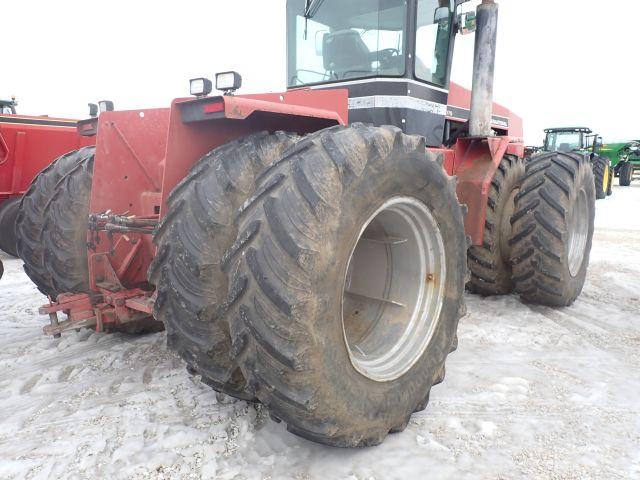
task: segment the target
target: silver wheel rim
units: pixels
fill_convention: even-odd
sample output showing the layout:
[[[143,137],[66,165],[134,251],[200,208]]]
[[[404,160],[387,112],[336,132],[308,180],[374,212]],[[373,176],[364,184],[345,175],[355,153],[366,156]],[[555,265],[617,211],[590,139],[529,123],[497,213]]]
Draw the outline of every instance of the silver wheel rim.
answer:
[[[408,371],[423,354],[435,332],[444,300],[446,269],[444,244],[439,227],[426,205],[412,197],[396,197],[387,201],[370,216],[361,229],[355,245],[351,251],[343,285],[342,310],[343,335],[351,363],[356,370],[369,379],[381,382],[394,380]]]
[[[577,196],[575,205],[570,215],[569,226],[569,251],[568,255],[569,269],[571,276],[575,277],[579,272],[583,262],[586,247],[588,232],[588,205],[586,193],[584,189],[580,189]]]

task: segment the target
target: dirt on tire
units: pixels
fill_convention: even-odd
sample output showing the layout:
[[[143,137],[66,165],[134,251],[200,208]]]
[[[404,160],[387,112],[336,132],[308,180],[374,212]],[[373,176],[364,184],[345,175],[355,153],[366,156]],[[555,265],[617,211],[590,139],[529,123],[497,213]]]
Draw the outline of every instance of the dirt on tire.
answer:
[[[49,273],[44,265],[44,245],[42,239],[45,220],[45,210],[55,192],[59,181],[80,162],[93,157],[96,147],[90,146],[66,154],[58,158],[36,176],[21,201],[16,221],[17,253],[24,263],[24,270],[42,293],[46,295],[55,295],[55,290]]]
[[[406,135],[394,127],[375,127],[355,124],[350,127],[333,127],[305,137],[286,153],[284,158],[261,176],[255,194],[238,213],[239,237],[224,257],[231,276],[227,315],[232,341],[231,352],[258,398],[268,409],[272,417],[286,423],[288,430],[302,437],[331,446],[350,447],[379,444],[389,433],[404,430],[412,413],[426,407],[432,386],[443,379],[446,356],[454,349],[458,320],[465,310],[463,296],[466,273],[466,242],[463,223],[463,209],[457,202],[455,184],[432,154],[425,151],[424,138]],[[428,207],[442,234],[445,251],[446,275],[441,280],[446,292],[433,334],[426,348],[402,376],[388,381],[375,381],[357,371],[350,359],[342,318],[343,288],[351,251],[371,214],[389,199],[398,196],[410,197]]]
[[[470,272],[470,280],[467,284],[467,289],[472,292],[487,296],[508,294],[513,290],[512,271],[510,260],[510,249],[509,240],[511,236],[511,216],[514,212],[515,196],[519,190],[525,170],[525,161],[517,156],[506,155],[501,162],[493,178],[490,186],[484,232],[482,245],[471,246],[468,251],[468,264]]]
[[[520,191],[515,200],[515,213],[512,218],[513,230],[511,259],[515,289],[526,302],[552,306],[567,306],[572,304],[582,291],[588,266],[594,228],[595,206],[595,183],[589,159],[580,154],[551,152],[539,156],[528,163]]]
[[[217,390],[241,399],[254,400],[255,396],[247,387],[244,377],[237,365],[229,359],[230,340],[227,325],[221,318],[220,311],[227,296],[228,286],[227,272],[222,269],[222,255],[236,240],[237,228],[234,223],[235,213],[255,191],[255,178],[272,163],[280,158],[285,150],[293,145],[298,137],[280,132],[273,134],[262,132],[231,142],[213,150],[196,163],[187,177],[174,189],[168,200],[168,212],[160,226],[154,240],[158,247],[158,253],[149,270],[150,281],[157,286],[157,297],[153,315],[166,325],[168,346],[186,360],[189,372],[201,375],[203,381]]]
[[[93,174],[94,154],[82,157],[57,183],[54,191],[44,209],[43,215],[44,219],[41,238],[43,245],[43,265],[51,282],[52,298],[66,292],[79,293],[86,293],[90,291],[89,280],[87,242],[88,218]]]

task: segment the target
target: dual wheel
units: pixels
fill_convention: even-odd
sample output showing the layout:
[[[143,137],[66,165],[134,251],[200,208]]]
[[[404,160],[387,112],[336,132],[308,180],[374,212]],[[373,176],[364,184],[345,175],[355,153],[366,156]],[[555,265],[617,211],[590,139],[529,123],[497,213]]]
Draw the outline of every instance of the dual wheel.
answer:
[[[289,431],[312,440],[333,446],[362,446],[380,443],[388,433],[403,430],[413,412],[426,408],[431,387],[443,380],[445,358],[457,345],[456,328],[464,309],[463,297],[466,268],[463,210],[456,200],[455,183],[431,154],[426,154],[424,140],[391,127],[355,126],[326,129],[301,139],[285,134],[256,134],[216,149],[197,163],[184,181],[170,195],[168,212],[155,239],[159,250],[150,270],[150,280],[157,285],[156,317],[166,324],[169,345],[185,359],[190,370],[219,391],[241,398],[263,402],[273,418],[285,422]]]
[[[553,306],[568,306],[576,300],[584,285],[594,227],[596,184],[589,159],[581,154],[549,152],[531,158],[527,163],[515,157],[505,156],[491,184],[486,220],[483,244],[469,248],[468,257],[471,277],[467,286],[470,291],[486,295],[499,295],[516,291],[527,302]]]
[[[43,294],[55,299],[60,293],[71,292],[88,292],[89,288],[86,237],[95,147],[87,147],[62,155],[36,176],[23,198],[18,211],[16,221],[17,253],[24,263],[24,270]]]

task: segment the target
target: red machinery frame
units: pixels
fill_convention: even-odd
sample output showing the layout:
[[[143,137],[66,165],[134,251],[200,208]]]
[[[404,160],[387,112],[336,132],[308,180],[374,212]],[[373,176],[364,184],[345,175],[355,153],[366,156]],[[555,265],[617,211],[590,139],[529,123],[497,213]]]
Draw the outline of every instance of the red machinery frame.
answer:
[[[335,125],[348,125],[348,91],[343,89],[327,90],[296,89],[284,93],[179,99],[173,101],[171,108],[103,113],[91,128],[98,131],[88,232],[90,285],[93,294],[63,294],[39,311],[51,317],[51,325],[44,328],[45,333],[57,335],[66,330],[86,326],[94,326],[99,331],[151,315],[154,300],[153,291],[147,283],[147,270],[155,253],[152,237],[153,230],[165,215],[167,197],[199,158],[220,145],[260,130],[295,132],[302,135]],[[495,106],[496,111],[509,117],[508,135],[486,138],[461,138],[452,149],[428,149],[444,156],[444,167],[448,174],[458,176],[457,194],[461,202],[469,206],[465,227],[474,244],[482,244],[488,193],[492,178],[505,153],[523,156],[522,121],[503,107]],[[469,104],[466,90],[453,86],[452,100],[459,103],[460,109]],[[67,312],[68,319],[59,323],[57,312]],[[504,130],[504,124],[495,126]]]
[[[77,120],[8,114],[0,114],[0,204],[8,199],[23,195],[37,174],[51,163],[56,158],[66,153],[95,143],[95,138],[78,136]]]

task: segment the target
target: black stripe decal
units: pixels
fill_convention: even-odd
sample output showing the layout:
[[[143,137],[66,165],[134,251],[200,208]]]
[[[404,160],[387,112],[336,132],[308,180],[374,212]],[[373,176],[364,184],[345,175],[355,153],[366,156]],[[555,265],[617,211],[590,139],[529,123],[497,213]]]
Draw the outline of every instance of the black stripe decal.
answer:
[[[33,125],[63,126],[70,127],[76,127],[78,122],[74,121],[48,120],[44,119],[36,119],[18,118],[10,116],[0,116],[0,123],[24,124]]]
[[[322,90],[343,89],[348,89],[349,93],[349,98],[360,97],[365,97],[375,95],[408,96],[443,104],[446,104],[448,96],[446,92],[436,90],[420,85],[407,82],[387,82],[381,80],[376,82],[370,82],[341,85],[327,84],[322,86]]]

